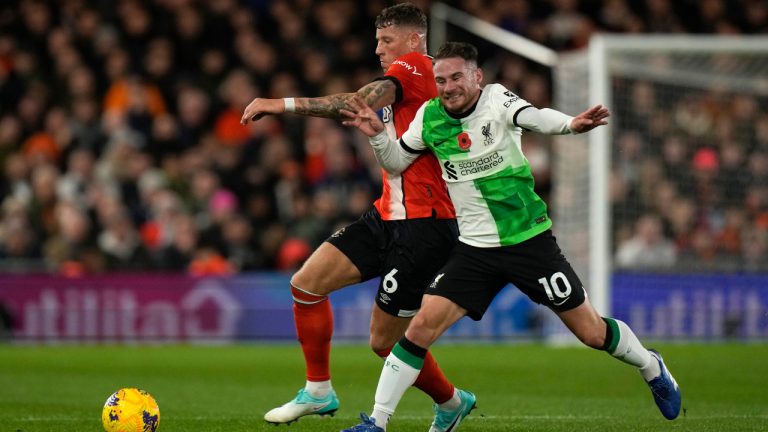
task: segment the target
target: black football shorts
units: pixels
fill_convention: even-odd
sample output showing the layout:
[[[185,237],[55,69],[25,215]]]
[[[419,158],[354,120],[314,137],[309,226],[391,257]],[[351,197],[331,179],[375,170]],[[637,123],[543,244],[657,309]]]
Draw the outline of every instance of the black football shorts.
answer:
[[[467,310],[467,315],[474,320],[480,320],[494,298],[510,282],[535,302],[559,312],[570,310],[582,304],[586,297],[582,283],[562,253],[552,232],[549,230],[517,245],[488,248],[480,248],[458,242],[445,266],[439,270],[425,293],[445,297]]]
[[[457,244],[458,230],[455,219],[426,218],[390,221],[383,221],[377,209],[373,208],[356,221],[331,235],[326,241],[332,244],[348,257],[361,273],[363,282],[381,276],[376,301],[380,308],[390,315],[402,317],[412,317],[419,309],[424,291],[436,273],[446,262],[453,247]]]

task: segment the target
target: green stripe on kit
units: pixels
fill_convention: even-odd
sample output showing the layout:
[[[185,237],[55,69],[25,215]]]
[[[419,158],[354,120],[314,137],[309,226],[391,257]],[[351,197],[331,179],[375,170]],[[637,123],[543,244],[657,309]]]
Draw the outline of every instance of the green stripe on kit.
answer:
[[[614,319],[608,318],[603,317],[603,319],[610,328],[611,332],[611,339],[612,340],[608,341],[606,351],[611,354],[615,352],[619,342],[620,338],[620,331],[619,327],[617,323]]]
[[[495,174],[474,180],[475,188],[481,192],[483,200],[487,206],[497,230],[500,245],[504,246],[517,244],[529,239],[547,230],[552,226],[552,222],[547,215],[547,206],[541,198],[534,192],[534,181],[528,164],[517,168],[507,167]]]
[[[408,365],[415,369],[419,370],[423,367],[424,359],[417,356],[407,351],[398,343],[392,348],[392,353],[399,359]]]

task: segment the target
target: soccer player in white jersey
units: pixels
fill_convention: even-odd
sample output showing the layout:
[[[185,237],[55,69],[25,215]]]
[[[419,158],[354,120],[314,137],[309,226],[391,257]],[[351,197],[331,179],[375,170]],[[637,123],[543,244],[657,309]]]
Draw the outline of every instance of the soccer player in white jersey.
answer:
[[[552,109],[538,109],[497,83],[481,87],[482,72],[477,65],[477,50],[470,44],[450,42],[441,47],[434,59],[434,73],[439,96],[422,105],[407,131],[396,142],[383,133],[383,124],[360,98],[355,101],[355,112],[345,111],[346,125],[355,126],[368,135],[381,165],[391,173],[397,173],[426,150],[436,155],[456,210],[460,233],[459,242],[448,261],[425,291],[422,306],[386,360],[375,395],[375,404],[371,416],[361,415],[362,423],[346,430],[352,432],[380,432],[384,430],[404,392],[418,376],[423,359],[432,343],[455,322],[466,315],[475,320],[481,319],[490,303],[502,288],[511,282],[534,301],[548,306],[585,345],[607,352],[621,361],[637,367],[647,383],[663,416],[671,420],[678,416],[681,403],[680,389],[658,353],[643,346],[627,324],[619,320],[601,316],[590,303],[581,282],[561,252],[550,229],[552,224],[544,202],[534,191],[534,183],[529,164],[521,149],[521,134],[525,129],[547,134],[583,133],[607,123],[608,110],[599,104],[574,117]],[[458,426],[466,414],[454,418],[448,432]]]

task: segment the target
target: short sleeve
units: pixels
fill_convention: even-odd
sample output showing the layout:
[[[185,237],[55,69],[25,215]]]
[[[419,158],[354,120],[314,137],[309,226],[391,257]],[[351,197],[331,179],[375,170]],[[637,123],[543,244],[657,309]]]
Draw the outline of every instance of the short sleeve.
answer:
[[[374,79],[374,81],[379,81],[386,80],[392,82],[396,88],[395,103],[401,102],[403,99],[403,90],[402,86],[400,82],[397,78],[393,76],[385,75]]]
[[[401,91],[401,100],[406,103],[417,103],[419,104],[425,100],[432,98],[430,82],[434,87],[434,79],[431,70],[431,65],[422,54],[413,52],[399,57],[393,62],[387,70],[383,79],[390,79],[397,82]]]

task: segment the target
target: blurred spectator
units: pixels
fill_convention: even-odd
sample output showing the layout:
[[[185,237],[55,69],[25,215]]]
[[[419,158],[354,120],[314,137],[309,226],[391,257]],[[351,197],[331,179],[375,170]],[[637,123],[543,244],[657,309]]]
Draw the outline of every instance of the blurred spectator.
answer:
[[[742,241],[743,266],[741,270],[749,272],[757,272],[764,271],[768,266],[768,230],[757,228],[749,228],[744,231]]]
[[[36,234],[30,225],[27,216],[27,209],[25,203],[21,200],[10,197],[4,201],[1,211],[0,228],[0,262],[4,261],[10,264],[8,267],[15,265],[24,268],[20,265],[23,261],[41,258],[41,252]],[[6,268],[4,264],[1,268]]]
[[[78,275],[83,273],[100,272],[104,270],[105,264],[102,259],[94,260],[90,259],[90,255],[95,248],[93,228],[86,214],[75,205],[65,202],[61,202],[55,206],[53,233],[44,243],[44,256],[50,268],[59,270],[69,275]]]
[[[99,248],[105,253],[107,269],[116,270],[122,271],[129,270],[135,270],[140,271],[142,270],[153,269],[148,255],[142,244],[140,236],[129,216],[123,212],[117,212],[106,221],[104,230],[99,234],[98,241]]]
[[[176,215],[171,222],[173,224],[167,227],[170,240],[168,244],[158,253],[158,259],[161,268],[169,270],[181,271],[185,271],[192,261],[198,244],[199,236],[198,231],[191,217],[184,215]]]
[[[691,242],[691,248],[680,254],[679,259],[681,266],[689,271],[696,272],[731,271],[739,271],[738,261],[721,250],[713,233],[705,227],[699,227],[692,233]]]
[[[661,219],[654,215],[644,215],[638,219],[633,236],[620,245],[616,254],[616,259],[618,267],[633,269],[651,269],[670,268],[675,264],[676,254],[674,243],[664,237]]]
[[[261,263],[262,258],[258,256],[258,246],[255,241],[254,236],[254,231],[247,218],[239,214],[235,214],[223,221],[221,232],[221,239],[223,243],[223,247],[224,255],[231,264],[234,270],[239,271],[245,271],[257,269],[263,266]]]
[[[716,239],[720,249],[723,253],[731,257],[738,258],[742,250],[742,230],[747,222],[743,208],[737,207],[729,207],[725,212],[722,229],[721,227],[718,231]]]
[[[671,236],[677,248],[678,252],[687,252],[692,246],[692,237],[698,223],[696,211],[696,206],[693,200],[679,197],[666,203],[667,209],[665,216],[666,220],[670,227]]]
[[[67,170],[57,183],[57,195],[59,199],[71,202],[76,204],[82,208],[86,208],[89,204],[87,194],[87,188],[94,180],[94,156],[89,150],[81,149],[75,149],[68,156]]]
[[[213,248],[203,247],[196,250],[187,270],[191,275],[199,277],[210,276],[225,276],[230,275],[235,271],[230,263]]]
[[[665,138],[662,144],[662,158],[663,170],[665,174],[675,185],[680,193],[686,196],[690,195],[693,191],[693,181],[689,162],[688,145],[680,135],[670,135]]]
[[[283,242],[279,249],[277,257],[277,269],[286,272],[295,272],[311,254],[312,249],[306,241],[295,238],[291,238]]]
[[[647,31],[657,33],[680,33],[684,31],[682,24],[680,22],[680,17],[673,8],[673,0],[645,0],[645,10],[646,12],[644,21]]]

